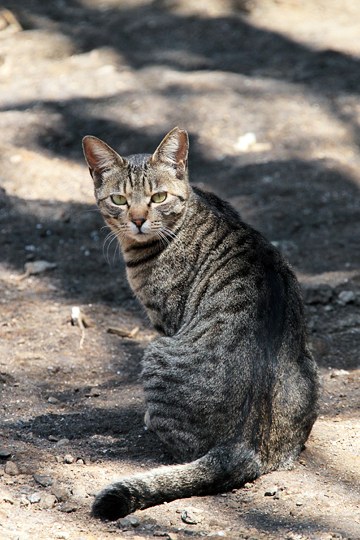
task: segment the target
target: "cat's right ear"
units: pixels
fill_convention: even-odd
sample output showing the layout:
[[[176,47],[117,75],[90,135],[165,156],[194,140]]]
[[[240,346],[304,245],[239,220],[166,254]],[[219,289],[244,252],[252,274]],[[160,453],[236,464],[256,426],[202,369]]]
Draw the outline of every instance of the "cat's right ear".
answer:
[[[103,173],[116,165],[124,166],[124,162],[123,158],[104,142],[96,137],[92,136],[85,136],[82,142],[84,155],[96,188],[100,187],[102,183],[102,177]]]

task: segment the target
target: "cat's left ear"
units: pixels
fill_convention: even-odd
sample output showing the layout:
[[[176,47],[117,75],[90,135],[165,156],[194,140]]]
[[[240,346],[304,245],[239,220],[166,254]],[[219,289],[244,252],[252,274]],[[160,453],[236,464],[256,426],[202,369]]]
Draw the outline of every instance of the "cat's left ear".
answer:
[[[109,146],[104,142],[96,137],[92,136],[85,136],[82,141],[84,154],[87,163],[89,167],[90,173],[94,181],[96,187],[100,187],[103,173],[110,168],[116,165],[124,166],[124,159]]]
[[[189,144],[188,135],[186,131],[176,127],[166,135],[152,156],[151,163],[162,162],[170,166],[176,170],[176,177],[180,179],[184,179],[186,174],[188,157]]]

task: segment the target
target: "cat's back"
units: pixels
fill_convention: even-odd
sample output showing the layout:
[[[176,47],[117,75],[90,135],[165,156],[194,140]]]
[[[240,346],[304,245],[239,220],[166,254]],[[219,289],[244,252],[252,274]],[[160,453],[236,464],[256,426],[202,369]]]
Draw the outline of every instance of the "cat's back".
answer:
[[[239,215],[232,206],[212,193],[195,188],[192,217],[193,222],[186,232],[190,243],[197,254],[199,262],[193,283],[192,294],[189,298],[198,311],[200,306],[209,312],[213,311],[239,319],[246,317],[251,318],[259,325],[279,332],[290,318],[296,319],[297,325],[303,326],[302,302],[298,284],[294,274],[289,265],[278,250],[257,231],[242,221]]]

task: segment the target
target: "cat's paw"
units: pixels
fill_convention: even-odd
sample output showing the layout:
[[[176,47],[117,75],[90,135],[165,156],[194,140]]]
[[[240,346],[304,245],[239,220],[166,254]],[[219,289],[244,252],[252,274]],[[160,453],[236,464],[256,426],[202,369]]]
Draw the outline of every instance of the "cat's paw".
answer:
[[[92,507],[92,516],[93,516],[102,520],[107,520],[114,521],[127,515],[135,509],[132,506],[128,490],[120,483],[118,484],[114,484],[99,493],[96,497]]]

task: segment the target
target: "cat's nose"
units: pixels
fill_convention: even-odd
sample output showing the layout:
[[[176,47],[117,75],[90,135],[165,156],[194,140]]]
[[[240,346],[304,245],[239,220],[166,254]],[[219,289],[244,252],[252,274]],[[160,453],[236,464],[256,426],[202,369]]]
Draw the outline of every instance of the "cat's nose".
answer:
[[[139,229],[139,231],[144,223],[145,223],[146,219],[142,218],[134,218],[136,219],[132,219],[132,221]]]

